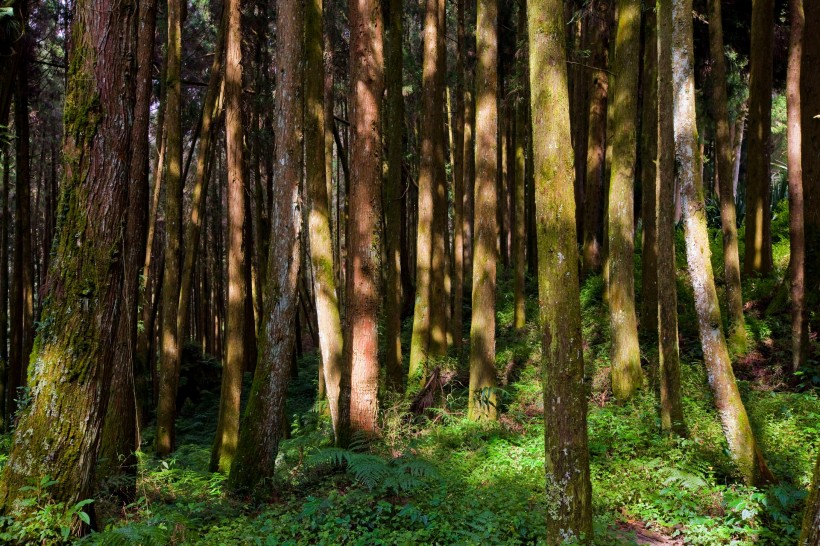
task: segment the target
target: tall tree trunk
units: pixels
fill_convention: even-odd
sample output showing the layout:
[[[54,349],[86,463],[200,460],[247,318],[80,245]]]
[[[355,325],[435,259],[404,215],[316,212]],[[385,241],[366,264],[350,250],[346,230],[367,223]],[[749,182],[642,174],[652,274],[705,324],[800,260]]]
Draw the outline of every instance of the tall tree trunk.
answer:
[[[325,98],[323,65],[323,9],[322,0],[308,0],[305,5],[305,133],[307,202],[309,209],[309,243],[315,297],[317,322],[324,380],[334,433],[337,440],[344,438],[347,427],[348,387],[342,382],[346,377],[344,370],[343,337],[334,267],[326,170],[325,124],[333,121],[325,119]],[[399,344],[400,316],[398,307],[396,317],[398,324],[394,341]],[[399,169],[402,155],[399,150]],[[386,237],[390,240],[389,229]],[[398,298],[400,304],[400,284]]]
[[[641,133],[640,144],[641,187],[642,247],[642,280],[640,326],[643,333],[654,340],[658,330],[658,266],[656,192],[656,166],[658,135],[656,128],[658,123],[657,34],[657,23],[655,11],[648,9],[644,15],[642,84],[643,89]]]
[[[456,75],[455,98],[455,109],[453,122],[453,194],[454,198],[453,233],[453,272],[452,277],[453,307],[451,327],[454,349],[460,354],[463,341],[463,305],[464,283],[464,259],[465,189],[465,72],[464,64],[465,48],[465,0],[456,0],[456,34],[457,38],[455,68]]]
[[[11,415],[7,413],[7,407],[6,403],[7,397],[11,394],[8,388],[9,383],[8,320],[8,298],[9,294],[8,285],[8,266],[9,258],[8,245],[10,225],[9,195],[10,173],[10,153],[8,143],[2,147],[3,155],[3,185],[0,191],[0,212],[2,219],[0,226],[0,367],[0,415],[2,419],[0,423],[0,430],[6,431],[9,427]]]
[[[545,452],[547,519],[546,544],[557,545],[576,540],[584,544],[592,544],[592,511],[587,434],[587,396],[584,384],[584,368],[578,269],[578,257],[575,216],[573,157],[571,148],[565,144],[570,141],[570,116],[563,21],[560,0],[529,0],[528,5],[530,48],[530,81],[532,112],[537,235],[539,260],[539,303],[542,329],[543,378],[545,417]]]
[[[660,0],[657,5],[657,83],[658,93],[656,190],[655,195],[657,246],[657,285],[659,297],[657,311],[661,424],[663,431],[672,431],[680,435],[685,434],[685,423],[683,414],[679,356],[675,246],[675,150],[672,59],[672,0]]]
[[[498,234],[496,182],[498,163],[498,0],[479,0],[477,7],[476,39],[477,43],[477,61],[475,78],[476,98],[476,129],[475,158],[476,170],[474,194],[475,212],[474,226],[475,234],[472,285],[472,318],[470,334],[471,345],[468,414],[471,419],[496,420],[495,315],[497,249],[497,238]]]
[[[513,327],[519,331],[525,327],[526,319],[525,292],[525,282],[526,260],[525,256],[526,236],[525,207],[525,154],[528,123],[526,122],[528,98],[523,91],[517,94],[515,105],[515,140],[514,197],[513,220],[514,224],[513,237],[514,289],[514,308]],[[517,43],[526,44],[525,39],[527,23],[525,1],[519,5],[517,28]],[[527,74],[525,65],[528,61],[525,51],[517,52],[518,63],[517,70],[519,79],[522,83]],[[520,47],[527,48],[525,44]]]
[[[818,74],[816,69],[820,64],[820,6],[815,2],[804,2],[805,22],[802,53],[800,94],[801,98],[802,158],[802,166],[804,201],[805,250],[806,256],[805,275],[807,307],[812,308],[820,297],[820,118],[816,117],[820,112],[820,93],[817,93],[818,85]]]
[[[426,0],[423,44],[424,48],[422,74],[421,145],[418,184],[418,222],[416,248],[416,290],[408,376],[408,388],[424,385],[425,366],[430,357],[438,356],[432,348],[434,306],[443,306],[442,300],[433,300],[433,285],[439,281],[434,275],[443,273],[441,267],[434,271],[434,254],[439,258],[433,246],[437,235],[434,231],[437,226],[436,215],[437,192],[439,187],[439,154],[443,162],[443,141],[444,131],[441,107],[442,96],[439,92],[440,48],[439,4],[441,0]]]
[[[698,144],[695,103],[692,0],[684,0],[673,4],[672,63],[673,76],[677,173],[681,186],[686,237],[686,250],[689,274],[693,288],[699,333],[710,384],[732,456],[743,478],[750,484],[763,484],[773,479],[759,450],[737,386],[722,329],[722,323],[710,257],[701,172],[701,159]]]
[[[31,364],[32,401],[21,417],[0,482],[0,511],[8,515],[31,481],[47,475],[58,482],[49,491],[52,498],[69,506],[92,495],[96,460],[108,398],[116,345],[109,341],[115,339],[122,308],[124,229],[128,185],[134,76],[133,69],[134,44],[132,6],[115,2],[78,0],[75,4],[72,23],[65,113],[64,177],[61,189],[61,212],[53,264],[46,283],[51,296],[46,304]],[[81,522],[74,520],[71,525],[78,529]]]
[[[165,252],[162,294],[162,326],[160,344],[161,351],[158,377],[159,389],[157,406],[156,451],[159,456],[168,455],[175,447],[176,398],[179,379],[181,354],[180,332],[177,331],[177,321],[180,279],[180,248],[182,233],[183,184],[182,173],[181,91],[182,11],[184,0],[171,0],[168,4],[168,26],[166,92],[166,141],[165,168],[166,187],[165,208]]]
[[[225,358],[222,376],[218,423],[211,455],[210,469],[228,473],[231,469],[239,440],[240,400],[242,385],[242,374],[246,367],[246,359],[252,356],[246,352],[246,326],[253,332],[253,316],[247,317],[248,289],[250,284],[247,277],[246,262],[252,254],[247,252],[246,223],[247,206],[245,197],[247,188],[244,158],[243,125],[241,106],[242,96],[242,31],[240,0],[229,0],[225,6],[225,119],[227,178],[227,304]],[[293,108],[297,123],[301,113],[297,105]],[[297,50],[301,50],[301,44],[297,44]]]
[[[721,0],[709,0],[709,15],[710,53],[713,65],[712,101],[715,114],[716,136],[716,156],[723,239],[725,284],[727,309],[730,318],[728,337],[729,346],[734,353],[745,353],[747,346],[747,337],[743,312],[743,300],[741,284],[733,177],[732,145],[729,127],[727,90],[725,83],[727,79],[724,54],[721,8]]]
[[[278,174],[274,189],[270,246],[264,291],[259,356],[228,483],[234,490],[249,489],[272,476],[284,424],[284,410],[295,340],[294,324],[298,301],[298,286],[301,255],[300,232],[302,218],[298,208],[300,179],[302,175],[303,81],[303,9],[300,0],[284,0],[278,4],[278,49],[276,53],[277,92],[290,99],[277,101],[274,123],[278,138],[274,151]]]
[[[372,249],[379,248],[380,188],[382,163],[381,122],[381,99],[384,86],[383,28],[380,5],[376,0],[350,0],[348,5],[351,34],[350,45],[350,174],[355,183],[350,185],[349,208],[357,213],[349,215],[347,230],[346,316],[345,347],[347,367],[351,374],[350,410],[352,432],[359,431],[367,435],[375,434],[377,429],[379,363],[377,326],[381,300],[380,295],[379,253]]]
[[[637,145],[638,79],[640,64],[640,0],[619,0],[618,23],[613,71],[617,76],[614,88],[614,121],[612,155],[612,168],[608,206],[609,238],[608,261],[609,270],[608,283],[608,297],[613,338],[612,359],[612,386],[614,395],[620,400],[628,399],[641,387],[642,379],[635,308],[634,285],[634,186]]]
[[[772,270],[771,223],[770,167],[771,153],[771,119],[773,74],[774,0],[752,0],[751,50],[749,90],[749,133],[746,196],[746,218],[744,271],[746,275],[766,275]]]
[[[800,87],[804,21],[803,0],[790,0],[791,18],[791,32],[787,79],[787,139],[788,147],[790,263],[792,343],[792,368],[796,371],[806,362],[808,351],[808,326],[806,318],[805,295],[805,248],[804,213],[801,128],[801,98]]]

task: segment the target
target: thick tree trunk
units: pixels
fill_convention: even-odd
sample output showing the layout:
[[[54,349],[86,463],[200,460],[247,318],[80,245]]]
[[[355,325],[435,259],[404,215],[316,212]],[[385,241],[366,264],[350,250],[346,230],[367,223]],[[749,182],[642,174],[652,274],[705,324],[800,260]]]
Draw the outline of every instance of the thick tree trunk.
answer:
[[[264,291],[259,357],[228,482],[230,488],[237,490],[250,489],[272,477],[285,420],[284,410],[295,340],[294,324],[298,302],[298,286],[301,255],[300,233],[302,217],[298,207],[300,180],[302,176],[303,38],[303,9],[301,0],[282,0],[278,5],[276,69],[277,75],[277,94],[288,99],[277,101],[274,122],[278,139],[274,151],[278,175],[274,187],[270,246]],[[231,80],[226,73],[226,82]],[[239,85],[241,79],[233,81]]]
[[[656,166],[658,135],[656,128],[658,123],[657,32],[657,23],[655,11],[649,9],[644,14],[643,60],[642,75],[643,96],[641,114],[642,118],[640,143],[641,187],[642,249],[642,281],[640,327],[642,332],[654,341],[658,328],[658,266],[656,192]]]
[[[378,391],[379,372],[377,327],[381,299],[380,294],[379,253],[374,250],[379,248],[380,189],[382,168],[381,101],[384,85],[383,26],[380,5],[376,0],[349,0],[350,36],[350,148],[352,184],[348,196],[350,210],[357,212],[348,216],[347,233],[346,313],[345,348],[347,367],[351,374],[350,414],[352,431],[372,435],[377,432]]]
[[[592,511],[586,417],[587,396],[584,384],[584,369],[578,270],[578,256],[575,218],[573,158],[571,148],[565,145],[570,139],[569,101],[564,46],[564,24],[559,0],[529,0],[528,5],[530,48],[530,72],[535,180],[536,217],[539,263],[539,303],[542,329],[543,378],[545,417],[545,453],[547,516],[547,544],[558,545],[569,541],[592,544]]]
[[[672,58],[672,0],[661,0],[658,4],[657,20],[658,90],[657,162],[655,199],[658,267],[657,273],[658,293],[664,295],[659,298],[657,311],[661,424],[663,431],[672,431],[680,435],[686,433],[683,413],[679,355],[675,247],[675,153]]]
[[[166,187],[165,208],[165,257],[162,293],[162,321],[160,343],[159,388],[157,406],[156,451],[159,456],[168,455],[175,447],[176,398],[179,379],[181,354],[180,332],[176,331],[179,299],[180,251],[182,232],[183,184],[182,176],[181,91],[180,77],[182,44],[181,40],[183,0],[171,0],[168,5],[168,25],[166,91],[166,141],[165,168]]]
[[[53,263],[46,286],[51,297],[46,305],[31,363],[32,402],[21,418],[0,483],[0,510],[7,515],[22,494],[21,487],[47,475],[58,482],[49,491],[53,499],[69,506],[92,495],[97,454],[107,404],[116,346],[109,341],[115,339],[121,315],[124,259],[124,223],[128,185],[131,131],[134,40],[131,6],[111,2],[79,0],[74,7],[65,112],[64,178],[61,187],[61,212]],[[116,36],[117,40],[106,40],[106,36]]]
[[[242,34],[240,0],[229,0],[225,6],[225,119],[227,178],[227,305],[225,355],[222,376],[218,423],[211,455],[210,469],[228,473],[237,453],[239,438],[240,403],[243,372],[246,368],[246,360],[254,355],[247,353],[246,326],[253,333],[253,316],[247,317],[248,292],[249,286],[246,269],[247,261],[251,255],[247,248],[246,223],[247,204],[245,196],[247,187],[244,158],[243,125],[241,106],[242,96]],[[300,113],[297,106],[293,111]]]
[[[732,456],[743,478],[750,484],[763,484],[773,479],[759,450],[736,383],[724,336],[711,263],[701,173],[701,159],[698,144],[695,103],[692,0],[685,0],[673,4],[673,76],[677,173],[682,187],[682,200],[686,237],[686,250],[689,274],[694,294],[699,333],[710,384]]]
[[[746,193],[746,218],[744,271],[746,275],[766,275],[772,270],[771,223],[771,192],[770,183],[772,86],[773,78],[774,0],[752,0],[751,50],[749,90],[749,133]]]
[[[640,64],[640,0],[619,0],[618,24],[613,71],[617,76],[614,88],[614,121],[612,155],[612,169],[609,193],[608,215],[609,231],[608,268],[608,298],[613,337],[612,360],[612,386],[614,395],[621,401],[630,398],[641,385],[642,379],[635,307],[634,280],[634,185],[637,147],[638,79]]]
[[[305,5],[305,115],[306,182],[309,224],[309,244],[316,308],[317,323],[324,381],[334,434],[337,439],[344,438],[347,427],[348,386],[341,381],[348,376],[344,372],[343,337],[334,267],[326,170],[325,124],[333,121],[325,119],[325,98],[323,66],[323,9],[322,0],[308,0]],[[398,322],[394,342],[400,344],[400,307],[395,317]],[[401,153],[399,147],[399,170],[401,161]],[[399,344],[399,359],[396,365],[400,366],[400,348]],[[401,293],[399,284],[398,301]],[[387,237],[390,242],[389,229]]]
[[[472,318],[470,334],[471,345],[468,414],[471,419],[496,419],[495,318],[497,247],[498,234],[496,182],[498,162],[498,0],[478,0],[476,37],[477,43],[477,61],[475,77],[476,95],[476,114],[475,159],[476,171],[474,193],[475,215],[474,222],[475,234],[472,285]]]
[[[790,263],[792,346],[792,369],[796,371],[805,364],[808,352],[808,324],[806,318],[805,295],[805,239],[802,158],[801,98],[800,87],[804,21],[803,0],[790,0],[791,18],[791,32],[787,79],[787,139],[788,147]]]
[[[735,353],[745,353],[747,346],[747,338],[743,310],[735,203],[733,184],[733,169],[732,146],[729,126],[726,84],[727,78],[724,55],[721,9],[721,0],[709,0],[709,13],[710,53],[713,65],[712,101],[715,114],[717,176],[718,176],[724,255],[724,272],[726,288],[726,299],[729,322],[728,340],[730,349]]]

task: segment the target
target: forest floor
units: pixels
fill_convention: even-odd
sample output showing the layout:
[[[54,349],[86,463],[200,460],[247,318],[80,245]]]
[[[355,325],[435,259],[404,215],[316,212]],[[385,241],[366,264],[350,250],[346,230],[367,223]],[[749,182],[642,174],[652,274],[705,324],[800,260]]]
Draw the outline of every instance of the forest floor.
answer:
[[[538,370],[540,358],[539,333],[534,319],[521,334],[511,331],[512,299],[509,280],[499,284],[497,356],[500,384],[500,420],[493,424],[467,421],[463,362],[453,357],[435,363],[453,379],[441,388],[437,406],[416,417],[408,415],[409,400],[382,400],[382,440],[369,446],[357,441],[350,452],[331,448],[329,423],[321,403],[315,403],[317,354],[307,353],[299,360],[299,375],[290,386],[291,438],[282,442],[275,481],[261,493],[236,500],[223,494],[224,476],[207,471],[216,420],[218,384],[194,394],[183,406],[179,427],[179,449],[169,459],[156,459],[148,448],[140,457],[137,500],[124,508],[106,497],[95,504],[103,530],[82,540],[90,544],[330,544],[538,544],[545,535],[543,403]],[[816,390],[820,375],[814,367],[796,378],[782,371],[788,364],[788,313],[767,312],[761,294],[768,299],[778,289],[778,277],[746,284],[751,352],[735,361],[741,392],[765,457],[780,483],[761,489],[743,485],[730,459],[706,379],[684,268],[679,272],[680,343],[685,416],[688,432],[686,438],[669,438],[660,432],[656,397],[649,381],[633,400],[620,404],[609,391],[610,330],[601,277],[589,278],[582,287],[585,350],[590,389],[588,421],[596,544],[793,545],[799,533],[802,509],[820,441],[820,399]],[[219,366],[214,361],[189,355],[187,365],[203,370]],[[645,342],[644,365],[650,378],[653,346]],[[528,298],[528,317],[537,317],[537,299]],[[152,445],[151,429],[144,434],[144,446]],[[781,248],[778,272],[785,270]]]

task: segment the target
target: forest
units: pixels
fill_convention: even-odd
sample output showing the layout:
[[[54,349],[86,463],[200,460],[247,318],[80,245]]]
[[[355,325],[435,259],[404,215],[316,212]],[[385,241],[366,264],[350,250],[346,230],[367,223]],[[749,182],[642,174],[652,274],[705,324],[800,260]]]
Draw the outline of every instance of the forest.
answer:
[[[455,544],[820,546],[820,71],[820,0],[0,0],[0,543],[14,545],[140,545]]]

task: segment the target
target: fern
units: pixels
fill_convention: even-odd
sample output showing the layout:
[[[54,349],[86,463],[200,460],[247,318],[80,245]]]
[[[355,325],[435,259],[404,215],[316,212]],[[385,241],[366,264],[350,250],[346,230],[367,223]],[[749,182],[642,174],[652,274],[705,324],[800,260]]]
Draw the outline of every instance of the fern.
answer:
[[[439,476],[435,467],[427,461],[408,456],[404,456],[391,459],[385,459],[369,453],[357,453],[350,450],[335,448],[328,448],[316,452],[307,459],[307,466],[317,466],[325,464],[337,467],[345,467],[347,472],[353,476],[356,481],[369,489],[384,492],[391,492],[395,494],[406,493],[425,485],[425,479]]]

